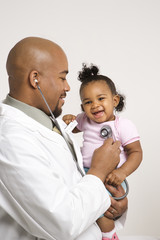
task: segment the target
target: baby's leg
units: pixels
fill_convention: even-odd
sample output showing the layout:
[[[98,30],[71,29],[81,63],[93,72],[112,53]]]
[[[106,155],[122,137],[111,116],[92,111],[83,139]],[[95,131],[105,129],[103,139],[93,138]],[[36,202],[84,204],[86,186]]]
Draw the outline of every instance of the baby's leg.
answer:
[[[119,240],[117,235],[115,229],[114,221],[111,219],[109,219],[105,217],[102,217],[97,220],[97,224],[98,224],[102,232],[102,240],[110,240],[114,239],[115,240]]]
[[[100,217],[97,221],[97,223],[100,228],[102,232],[109,232],[113,230],[114,228],[114,221],[111,219],[104,217]]]

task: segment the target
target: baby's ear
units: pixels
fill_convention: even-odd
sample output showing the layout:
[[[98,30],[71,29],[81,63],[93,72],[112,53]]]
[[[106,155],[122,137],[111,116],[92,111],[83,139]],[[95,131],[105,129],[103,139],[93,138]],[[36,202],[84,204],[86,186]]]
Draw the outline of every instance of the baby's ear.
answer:
[[[81,103],[81,110],[84,111],[83,105]]]
[[[113,99],[114,103],[114,107],[117,107],[120,101],[120,97],[117,93],[117,95],[114,95]]]

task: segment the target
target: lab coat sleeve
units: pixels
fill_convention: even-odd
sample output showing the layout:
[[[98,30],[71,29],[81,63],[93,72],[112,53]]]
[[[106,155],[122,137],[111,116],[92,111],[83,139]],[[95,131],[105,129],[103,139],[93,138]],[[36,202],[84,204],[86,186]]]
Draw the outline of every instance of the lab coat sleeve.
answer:
[[[128,210],[126,210],[124,214],[123,212],[123,214],[119,219],[115,221],[115,227],[116,231],[118,231],[122,229],[124,227],[126,220]]]
[[[55,161],[53,165],[48,160],[48,155],[43,151],[43,147],[39,144],[35,133],[31,138],[30,133],[26,130],[19,132],[15,129],[10,133],[3,135],[2,133],[0,140],[0,173],[1,179],[0,186],[1,190],[0,203],[3,209],[23,227],[27,231],[33,235],[40,238],[52,240],[54,239],[59,240],[65,239],[70,240],[75,239],[94,223],[99,216],[110,206],[110,199],[107,192],[100,179],[92,175],[87,175],[80,179],[76,184],[69,186],[65,183],[61,169]],[[64,161],[68,161],[65,155],[63,155]]]

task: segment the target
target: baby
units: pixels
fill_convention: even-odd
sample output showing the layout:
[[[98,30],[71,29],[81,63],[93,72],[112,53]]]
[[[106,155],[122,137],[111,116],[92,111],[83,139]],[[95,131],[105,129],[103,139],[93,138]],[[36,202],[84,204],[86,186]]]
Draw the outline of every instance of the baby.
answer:
[[[106,183],[111,184],[116,187],[122,183],[125,179],[128,176],[137,169],[140,164],[142,160],[142,151],[140,143],[140,138],[135,126],[129,119],[122,118],[115,114],[115,112],[122,111],[124,104],[124,97],[117,93],[115,85],[112,80],[105,76],[99,74],[99,70],[97,66],[92,65],[88,67],[84,64],[81,72],[79,72],[79,77],[78,77],[81,82],[80,91],[80,95],[82,103],[81,105],[83,113],[81,113],[76,116],[70,114],[63,117],[63,119],[67,125],[76,119],[78,124],[73,130],[74,134],[75,133],[83,131],[83,145],[81,150],[83,158],[83,163],[86,173],[89,168],[91,163],[92,155],[95,149],[101,146],[104,140],[103,135],[102,129],[107,126],[111,127],[112,131],[111,137],[115,140],[119,140],[121,143],[121,148],[120,161],[116,169],[107,176]],[[102,232],[103,240],[112,239],[119,239],[115,232],[114,221],[103,216],[98,219],[97,222]]]

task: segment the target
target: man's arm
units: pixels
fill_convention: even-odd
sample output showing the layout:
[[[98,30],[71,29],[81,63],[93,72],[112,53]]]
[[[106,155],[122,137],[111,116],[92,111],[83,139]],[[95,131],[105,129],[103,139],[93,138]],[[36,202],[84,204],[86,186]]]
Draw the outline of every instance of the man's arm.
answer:
[[[108,138],[110,139],[105,140],[103,145],[99,148],[95,150],[92,159],[91,166],[87,174],[91,174],[96,176],[102,180],[102,182],[105,182],[105,180],[108,174],[115,169],[118,164],[120,159],[119,157],[120,151],[119,146],[120,148],[120,142],[117,141],[115,142],[114,143],[112,138]]]

